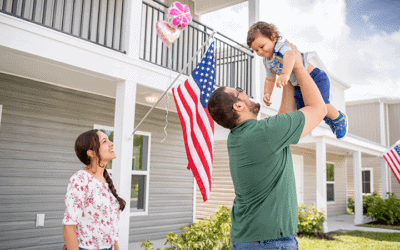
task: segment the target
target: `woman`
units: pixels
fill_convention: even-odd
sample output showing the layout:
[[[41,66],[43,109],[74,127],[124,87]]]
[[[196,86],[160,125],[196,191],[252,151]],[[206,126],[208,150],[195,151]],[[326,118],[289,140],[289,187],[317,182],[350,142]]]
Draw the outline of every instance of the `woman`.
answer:
[[[106,169],[107,163],[111,160],[117,158],[113,150],[113,143],[109,140],[107,135],[97,130],[91,130],[82,134],[76,139],[75,146],[75,152],[80,161],[86,165],[84,169],[75,173],[70,179],[65,199],[66,207],[63,222],[63,233],[65,244],[68,250],[84,250],[88,249],[103,250],[119,250],[118,241],[118,233],[119,229],[118,225],[120,213],[125,207],[125,202],[122,198],[118,197],[112,181]]]

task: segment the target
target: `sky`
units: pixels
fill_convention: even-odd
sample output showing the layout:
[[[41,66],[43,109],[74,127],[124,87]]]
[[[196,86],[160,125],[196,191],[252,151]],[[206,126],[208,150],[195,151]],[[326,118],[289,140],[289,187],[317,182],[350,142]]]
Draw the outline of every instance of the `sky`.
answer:
[[[283,38],[288,40],[296,45],[300,51],[315,51],[329,71],[344,83],[352,87],[345,91],[345,101],[351,101],[383,97],[400,98],[400,1],[396,0],[286,0],[274,1],[260,0],[260,21],[276,24]],[[219,32],[241,43],[246,43],[247,31],[249,26],[248,15],[248,1],[213,12],[202,15],[201,22],[215,29]]]

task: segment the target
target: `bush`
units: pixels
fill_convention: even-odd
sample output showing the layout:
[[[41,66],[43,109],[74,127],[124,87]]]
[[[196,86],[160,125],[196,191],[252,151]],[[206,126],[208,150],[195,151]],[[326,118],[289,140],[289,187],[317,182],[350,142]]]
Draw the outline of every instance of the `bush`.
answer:
[[[389,198],[385,200],[383,200],[379,195],[374,201],[373,206],[372,206],[368,209],[368,213],[366,215],[371,217],[375,219],[379,222],[381,223],[385,223],[388,225],[393,225],[398,222],[400,221],[400,200],[395,197],[393,193],[389,193]]]
[[[223,206],[219,206],[216,212],[211,216],[204,220],[192,223],[190,227],[183,227],[180,229],[185,231],[180,235],[171,232],[167,234],[165,245],[169,244],[171,246],[165,249],[167,250],[188,249],[215,249],[230,250],[232,249],[230,237],[231,221],[230,215],[231,211],[227,208]],[[147,250],[153,250],[153,244],[149,241],[145,241],[140,245]]]
[[[163,245],[171,245],[165,250],[192,249],[212,249],[231,250],[232,248],[230,236],[230,231],[232,226],[231,219],[231,210],[223,206],[219,206],[215,213],[211,216],[204,220],[192,223],[190,227],[182,227],[181,230],[185,231],[180,235],[171,232],[166,235],[166,241]],[[301,204],[298,210],[298,216],[299,218],[298,223],[299,233],[315,233],[323,230],[323,224],[325,220],[324,213],[318,212],[316,208],[312,206],[308,207],[309,211],[305,211],[304,204]],[[148,250],[161,250],[159,249],[154,249],[154,244],[147,240],[141,243],[141,246]]]
[[[377,192],[373,192],[373,194],[371,195],[363,195],[363,214],[367,216],[368,210],[371,206],[372,207],[377,197],[381,197],[380,196]],[[348,198],[348,210],[347,210],[349,214],[354,214],[354,198]]]
[[[363,215],[371,217],[377,220],[377,222],[384,223],[388,225],[393,225],[400,220],[400,200],[395,197],[393,193],[388,192],[389,198],[385,200],[381,198],[381,196],[375,192],[371,195],[363,195]],[[354,198],[348,198],[348,212],[349,210],[354,214]]]
[[[325,220],[325,216],[323,212],[318,212],[316,208],[314,206],[310,206],[308,207],[309,211],[306,211],[304,207],[306,205],[302,204],[301,204],[298,209],[298,233],[308,233],[308,234],[312,233],[314,234],[318,232],[322,232],[323,230],[323,224]]]

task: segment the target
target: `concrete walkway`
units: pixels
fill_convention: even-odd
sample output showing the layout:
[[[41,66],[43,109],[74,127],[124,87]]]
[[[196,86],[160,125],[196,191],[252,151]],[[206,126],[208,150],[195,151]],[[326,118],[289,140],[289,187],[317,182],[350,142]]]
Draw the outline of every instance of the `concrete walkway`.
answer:
[[[354,225],[354,215],[348,214],[341,214],[343,215],[332,216],[327,218],[328,232],[336,231],[341,230],[350,231],[357,230],[364,231],[377,232],[396,233],[400,233],[400,230],[383,229],[379,228],[362,227]],[[364,223],[367,223],[373,221],[368,217],[364,217]]]

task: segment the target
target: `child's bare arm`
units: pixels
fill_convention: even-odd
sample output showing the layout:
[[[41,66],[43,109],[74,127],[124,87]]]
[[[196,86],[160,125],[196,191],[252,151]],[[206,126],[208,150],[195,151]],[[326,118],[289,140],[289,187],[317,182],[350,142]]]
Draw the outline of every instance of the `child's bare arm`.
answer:
[[[270,99],[271,101],[271,97],[274,87],[276,78],[275,74],[273,77],[267,77],[265,78],[264,89],[264,95],[263,100],[267,106],[270,106],[271,104]]]
[[[295,58],[293,51],[288,51],[284,54],[282,62],[282,74],[279,76],[276,84],[278,88],[280,88],[286,85],[289,80],[291,72],[292,72],[294,66]]]

